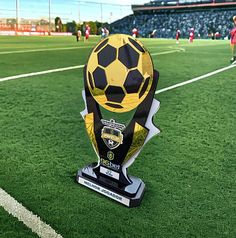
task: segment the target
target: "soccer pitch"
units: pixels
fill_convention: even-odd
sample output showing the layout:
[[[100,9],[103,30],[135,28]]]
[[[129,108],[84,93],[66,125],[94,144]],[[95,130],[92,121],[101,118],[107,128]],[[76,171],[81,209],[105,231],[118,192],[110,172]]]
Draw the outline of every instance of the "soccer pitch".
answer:
[[[174,40],[150,39],[140,39],[151,53],[155,67],[160,73],[157,90],[165,89],[170,86],[203,76],[200,80],[156,94],[156,99],[161,102],[161,107],[153,120],[162,133],[153,138],[144,148],[135,162],[129,169],[129,174],[139,177],[146,183],[146,191],[140,207],[130,209],[75,183],[75,177],[77,170],[92,162],[97,160],[86,132],[80,113],[84,108],[81,92],[83,87],[83,66],[86,62],[91,51],[99,39],[92,37],[89,43],[76,42],[74,37],[0,37],[0,94],[1,98],[0,111],[0,189],[4,190],[30,211],[51,227],[64,238],[90,237],[115,238],[152,237],[156,238],[189,237],[236,238],[236,208],[235,204],[236,198],[235,184],[236,178],[236,67],[229,68],[230,50],[229,41],[196,40],[192,45],[183,39],[178,46]],[[31,229],[4,210],[0,196],[0,238],[19,238],[38,237]],[[218,73],[207,76],[206,75],[219,69],[225,69]]]

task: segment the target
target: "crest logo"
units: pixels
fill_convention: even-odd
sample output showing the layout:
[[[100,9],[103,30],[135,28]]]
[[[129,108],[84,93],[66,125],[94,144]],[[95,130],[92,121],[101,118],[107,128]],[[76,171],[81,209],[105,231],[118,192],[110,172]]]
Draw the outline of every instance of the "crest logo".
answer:
[[[122,132],[125,128],[125,125],[117,123],[112,119],[109,121],[102,119],[101,121],[104,126],[101,132],[101,137],[108,148],[112,150],[113,149],[117,148],[119,145],[123,143],[123,136]]]
[[[114,158],[114,153],[112,151],[108,151],[107,153],[107,157],[109,160],[113,160]]]

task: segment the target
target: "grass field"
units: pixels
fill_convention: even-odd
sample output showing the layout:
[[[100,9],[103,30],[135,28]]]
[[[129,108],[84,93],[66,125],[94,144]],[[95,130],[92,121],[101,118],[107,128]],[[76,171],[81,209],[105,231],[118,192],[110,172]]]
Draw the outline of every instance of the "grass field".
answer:
[[[140,155],[129,169],[129,174],[142,178],[146,185],[147,189],[140,207],[130,209],[75,183],[74,178],[78,169],[97,159],[85,131],[84,123],[79,113],[84,107],[81,95],[83,84],[82,69],[75,69],[0,82],[0,187],[6,191],[65,238],[89,237],[96,238],[133,238],[137,237],[172,238],[192,237],[223,238],[236,238],[236,232],[236,118],[236,67],[221,73],[179,88],[157,94],[156,98],[161,102],[161,107],[155,118],[155,123],[161,130],[161,134],[153,139],[145,146]],[[71,37],[6,37],[0,36],[0,78],[40,71],[85,64],[92,48],[99,39],[93,38],[88,44],[78,43]],[[143,43],[152,53],[155,67],[160,73],[158,90],[228,66],[231,55],[228,41],[196,40],[191,46],[183,39],[178,47],[174,40],[142,39]],[[19,238],[38,237],[32,231],[0,207],[0,238]]]

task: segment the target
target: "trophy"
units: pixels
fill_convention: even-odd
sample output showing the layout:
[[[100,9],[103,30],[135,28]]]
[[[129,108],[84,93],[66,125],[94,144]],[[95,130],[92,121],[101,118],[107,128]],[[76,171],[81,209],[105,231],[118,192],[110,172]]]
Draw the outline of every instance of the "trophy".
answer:
[[[139,205],[142,199],[145,188],[144,182],[139,178],[127,174],[127,169],[134,161],[140,152],[142,148],[152,137],[160,132],[154,125],[152,121],[154,114],[158,111],[160,104],[154,97],[159,76],[158,72],[154,70],[152,60],[149,53],[139,41],[127,35],[121,34],[115,34],[99,42],[92,52],[87,63],[84,68],[84,88],[82,94],[85,104],[85,110],[81,114],[85,122],[85,126],[95,152],[98,158],[98,162],[94,162],[78,171],[76,178],[77,182],[120,203],[129,207],[134,207]],[[124,122],[123,115],[128,115],[129,119],[127,123]]]

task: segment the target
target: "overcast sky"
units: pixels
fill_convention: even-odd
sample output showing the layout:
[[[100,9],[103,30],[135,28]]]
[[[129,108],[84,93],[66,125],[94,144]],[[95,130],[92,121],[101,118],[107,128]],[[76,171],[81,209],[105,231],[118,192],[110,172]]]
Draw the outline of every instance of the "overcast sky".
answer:
[[[61,17],[63,23],[68,21],[75,20],[76,22],[81,21],[96,20],[106,22],[112,22],[123,17],[127,15],[132,14],[131,4],[143,4],[149,2],[149,0],[123,0],[119,1],[109,0],[90,0],[86,1],[80,0],[51,0],[51,15],[53,19],[57,16]],[[19,18],[42,18],[47,19],[49,15],[49,0],[19,0]],[[0,0],[0,18],[15,17],[16,13],[16,0]]]

